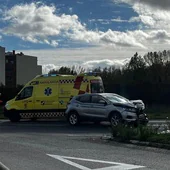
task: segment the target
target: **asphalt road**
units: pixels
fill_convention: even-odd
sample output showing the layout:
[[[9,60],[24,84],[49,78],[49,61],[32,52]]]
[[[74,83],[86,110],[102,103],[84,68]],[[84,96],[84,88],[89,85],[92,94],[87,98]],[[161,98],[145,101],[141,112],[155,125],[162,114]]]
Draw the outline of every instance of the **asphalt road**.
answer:
[[[79,170],[77,169],[88,170],[92,169],[99,170],[123,170],[128,169],[151,170],[170,170],[170,151],[166,150],[124,144],[120,144],[112,142],[105,142],[99,138],[105,134],[109,134],[109,126],[106,124],[100,125],[88,124],[84,124],[77,127],[70,127],[65,121],[40,121],[36,122],[24,121],[17,123],[11,123],[7,121],[0,121],[0,167],[2,163],[11,170]]]

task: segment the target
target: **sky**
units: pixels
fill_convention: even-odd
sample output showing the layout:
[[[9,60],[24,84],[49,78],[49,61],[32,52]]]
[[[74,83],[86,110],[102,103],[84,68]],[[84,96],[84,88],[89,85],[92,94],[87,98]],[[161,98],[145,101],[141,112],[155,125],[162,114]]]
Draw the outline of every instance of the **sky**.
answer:
[[[137,51],[141,56],[150,51],[156,51],[169,50],[170,38],[170,0],[164,0],[159,1],[155,0],[56,0],[44,0],[40,1],[30,0],[0,0],[0,46],[6,47],[6,51],[16,50],[18,52],[22,52],[27,55],[38,56],[38,64],[43,65],[43,73],[47,73],[50,69],[57,69],[63,66],[70,66],[83,67],[87,69],[92,69],[96,67],[105,67],[114,65],[119,66],[124,65]]]

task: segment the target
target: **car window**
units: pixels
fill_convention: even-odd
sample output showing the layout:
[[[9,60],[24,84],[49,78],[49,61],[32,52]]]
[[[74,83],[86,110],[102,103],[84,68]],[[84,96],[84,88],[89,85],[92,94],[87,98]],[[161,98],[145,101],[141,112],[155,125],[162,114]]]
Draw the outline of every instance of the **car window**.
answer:
[[[25,95],[24,93],[25,96],[23,97],[27,98],[32,96],[33,88],[32,86],[25,88]]]
[[[123,97],[118,95],[114,95],[110,94],[111,95],[106,95],[105,98],[113,102],[120,103],[124,103],[131,102],[129,100]]]
[[[31,97],[33,92],[33,86],[29,86],[29,87],[24,88],[20,94],[19,95],[17,99],[18,100],[25,99]]]
[[[83,95],[85,96],[80,96],[77,100],[83,103],[90,103],[90,95]]]
[[[105,103],[105,100],[100,96],[92,96],[92,103],[96,103],[101,104]]]

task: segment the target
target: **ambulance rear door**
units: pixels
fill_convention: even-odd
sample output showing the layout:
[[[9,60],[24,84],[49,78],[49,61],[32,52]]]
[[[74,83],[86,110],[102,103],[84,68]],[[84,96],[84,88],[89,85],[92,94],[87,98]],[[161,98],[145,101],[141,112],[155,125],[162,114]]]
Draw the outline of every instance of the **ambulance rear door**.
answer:
[[[62,76],[61,79],[59,81],[59,96],[58,101],[59,99],[58,103],[59,101],[58,105],[59,103],[59,109],[66,109],[67,105],[70,100],[74,89],[73,90],[74,83],[75,79],[74,81],[74,76],[72,76],[68,78],[66,77],[63,78]]]

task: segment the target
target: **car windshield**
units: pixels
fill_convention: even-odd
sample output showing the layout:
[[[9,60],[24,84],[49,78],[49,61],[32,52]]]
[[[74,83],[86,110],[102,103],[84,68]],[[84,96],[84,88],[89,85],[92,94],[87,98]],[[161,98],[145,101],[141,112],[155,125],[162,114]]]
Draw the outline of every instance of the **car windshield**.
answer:
[[[95,81],[91,81],[91,93],[103,93],[104,91],[104,89],[102,81],[101,81],[93,80]]]
[[[105,98],[114,103],[124,103],[131,102],[129,100],[119,95],[113,94],[108,94],[103,96],[105,97]]]

